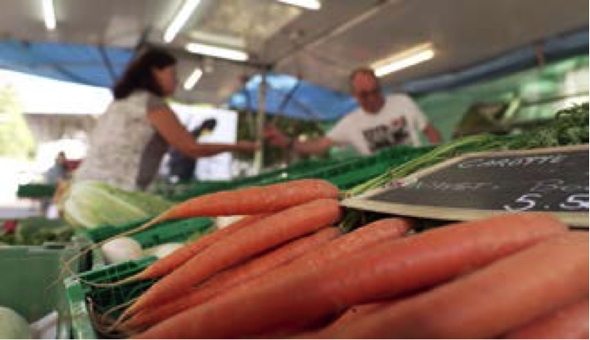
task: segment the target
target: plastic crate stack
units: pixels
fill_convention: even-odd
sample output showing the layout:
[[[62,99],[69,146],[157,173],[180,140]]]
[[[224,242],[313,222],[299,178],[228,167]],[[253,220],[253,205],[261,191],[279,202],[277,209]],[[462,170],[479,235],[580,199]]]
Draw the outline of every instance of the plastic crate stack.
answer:
[[[61,339],[71,339],[71,315],[63,279],[64,271],[63,264],[81,249],[77,244],[73,243],[67,246],[60,245],[28,246],[0,246],[0,269],[3,274],[0,283],[0,301],[2,306],[13,310],[31,323],[35,322],[48,316],[52,313],[56,312],[55,331],[55,337]],[[80,272],[84,265],[82,259],[71,263],[69,269],[75,273]]]
[[[315,168],[328,166],[335,163],[340,162],[335,160],[311,160],[299,162],[289,167],[281,169],[270,170],[255,176],[250,176],[228,181],[209,181],[203,182],[193,181],[176,185],[171,191],[174,193],[168,195],[168,199],[175,201],[183,201],[195,197],[214,192],[261,184],[262,183],[275,183],[288,179],[292,173],[303,173]]]
[[[50,184],[32,183],[30,184],[19,185],[17,192],[17,197],[22,198],[40,199],[45,198],[51,198],[56,190],[56,185]]]
[[[349,189],[384,172],[392,166],[398,165],[432,150],[434,146],[419,147],[400,146],[387,149],[370,156],[360,156],[342,160],[327,160],[303,161],[287,168],[269,171],[256,176],[247,177],[230,181],[199,182],[192,184],[181,192],[169,197],[172,201],[182,201],[205,194],[225,190],[229,190],[256,185],[265,185],[298,179],[313,178],[324,179],[331,182],[343,190]]]

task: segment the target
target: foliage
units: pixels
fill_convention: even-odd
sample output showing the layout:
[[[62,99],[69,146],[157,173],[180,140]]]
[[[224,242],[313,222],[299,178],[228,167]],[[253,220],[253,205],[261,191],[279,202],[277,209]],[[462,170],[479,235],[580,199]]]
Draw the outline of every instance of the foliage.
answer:
[[[266,123],[271,123],[275,125],[288,136],[295,138],[303,138],[312,139],[325,135],[325,126],[320,122],[308,120],[300,120],[282,116],[266,116]],[[238,139],[243,139],[254,140],[256,137],[255,124],[257,112],[240,112],[239,116]],[[272,167],[278,164],[285,163],[290,163],[288,151],[286,150],[266,144],[263,146],[264,158],[264,167]],[[324,158],[328,155],[323,155],[319,158]]]
[[[381,187],[393,181],[398,180],[428,166],[432,166],[443,161],[468,152],[494,151],[505,150],[519,150],[570,145],[587,144],[589,139],[588,123],[589,115],[589,106],[587,102],[580,105],[575,105],[557,112],[555,118],[536,128],[519,134],[504,136],[498,136],[490,134],[481,134],[459,138],[447,143],[441,144],[430,152],[401,165],[392,168],[386,172],[348,191],[346,196],[355,196],[376,188]]]
[[[6,230],[0,231],[0,243],[4,243],[12,245],[41,245],[47,242],[56,242],[65,243],[69,242],[74,233],[74,229],[68,226],[64,221],[57,219],[53,220],[40,216],[32,216],[17,221],[17,225],[15,230]]]
[[[18,101],[16,93],[14,89],[10,87],[0,88],[0,156],[19,158],[33,158],[35,150],[35,143],[33,135],[28,126],[23,114],[23,109]]]

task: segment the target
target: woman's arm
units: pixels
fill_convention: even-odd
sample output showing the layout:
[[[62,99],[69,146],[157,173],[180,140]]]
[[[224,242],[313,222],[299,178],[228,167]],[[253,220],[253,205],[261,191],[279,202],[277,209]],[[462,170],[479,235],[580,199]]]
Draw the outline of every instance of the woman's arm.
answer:
[[[150,110],[148,113],[148,118],[150,122],[167,142],[167,143],[187,156],[195,158],[210,156],[223,152],[243,151],[252,152],[257,148],[255,143],[247,141],[240,141],[235,144],[200,144],[195,142],[194,138],[190,133],[180,122],[174,113],[169,109],[165,107],[159,107]]]

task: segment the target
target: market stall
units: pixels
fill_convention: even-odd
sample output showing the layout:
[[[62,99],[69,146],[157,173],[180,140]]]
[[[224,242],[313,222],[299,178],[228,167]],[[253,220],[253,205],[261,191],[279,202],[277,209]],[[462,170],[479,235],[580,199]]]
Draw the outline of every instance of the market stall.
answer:
[[[181,251],[159,261],[149,258],[99,268],[67,280],[70,306],[79,306],[83,297],[92,301],[92,309],[81,310],[75,326],[77,338],[93,338],[98,336],[181,337],[384,337],[462,337],[485,338],[526,334],[538,337],[578,337],[587,333],[587,311],[588,225],[587,172],[577,170],[588,161],[587,128],[578,124],[588,119],[588,105],[561,112],[555,120],[537,130],[515,136],[476,135],[422,151],[355,185],[338,189],[332,176],[319,181],[313,173],[306,179],[291,179],[275,184],[251,185],[195,196],[155,219],[162,222],[189,208],[194,215],[212,216],[241,215],[242,219],[185,245],[192,255]],[[440,303],[446,322],[433,315],[429,303]],[[528,302],[532,296],[545,292],[549,285],[560,292]],[[407,312],[418,314],[424,324],[408,323]],[[542,269],[552,265],[560,257],[559,274]],[[379,325],[386,321],[400,326],[384,329]],[[556,323],[555,329],[546,329],[545,322]],[[489,294],[495,294],[497,301],[489,303]],[[499,317],[509,312],[511,319]],[[532,138],[544,134],[544,140]],[[566,314],[566,321],[556,316]],[[233,317],[218,317],[226,313]]]
[[[210,144],[248,139],[260,143],[253,153],[234,157],[249,171],[228,171],[218,180],[190,179],[178,182],[162,177],[155,185],[138,188],[92,180],[18,183],[18,199],[40,199],[54,204],[56,216],[0,217],[0,271],[0,338],[524,338],[588,338],[588,126],[588,32],[587,2],[579,0],[411,1],[381,0],[263,1],[241,0],[105,1],[31,0],[6,4],[0,14],[0,68],[105,88],[113,88],[129,62],[151,47],[170,51],[162,74],[149,69],[162,93],[167,75],[183,86],[169,90],[171,109],[202,125],[207,111],[231,115],[231,129]],[[422,133],[431,123],[440,130],[440,142],[432,143],[428,133],[411,145],[403,131],[392,137],[378,127],[368,132],[404,143],[376,147],[365,154],[335,143],[322,153],[309,155],[294,148],[297,143],[327,136],[338,120],[363,107],[362,100],[401,92],[424,113]],[[151,121],[141,133],[111,123],[131,140],[141,134],[147,142],[143,150],[129,146],[132,155],[116,159],[121,163],[138,155],[139,171],[159,166],[145,150],[157,150],[160,156],[183,144],[160,144]],[[349,72],[361,65],[370,66],[377,88],[357,92]],[[290,134],[282,148],[269,142],[265,127],[273,124]],[[16,130],[8,126],[16,106],[0,104],[0,131]],[[169,104],[161,97],[124,108],[148,107],[147,116]],[[111,153],[107,146],[95,154]]]

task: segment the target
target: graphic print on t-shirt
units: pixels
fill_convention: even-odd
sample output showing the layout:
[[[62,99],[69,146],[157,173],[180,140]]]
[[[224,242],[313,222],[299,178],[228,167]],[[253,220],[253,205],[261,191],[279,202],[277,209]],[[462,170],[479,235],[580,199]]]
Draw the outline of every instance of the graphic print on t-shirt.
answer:
[[[404,116],[391,121],[388,125],[383,124],[361,131],[368,145],[371,152],[374,152],[380,149],[406,143],[409,137],[408,125]]]

